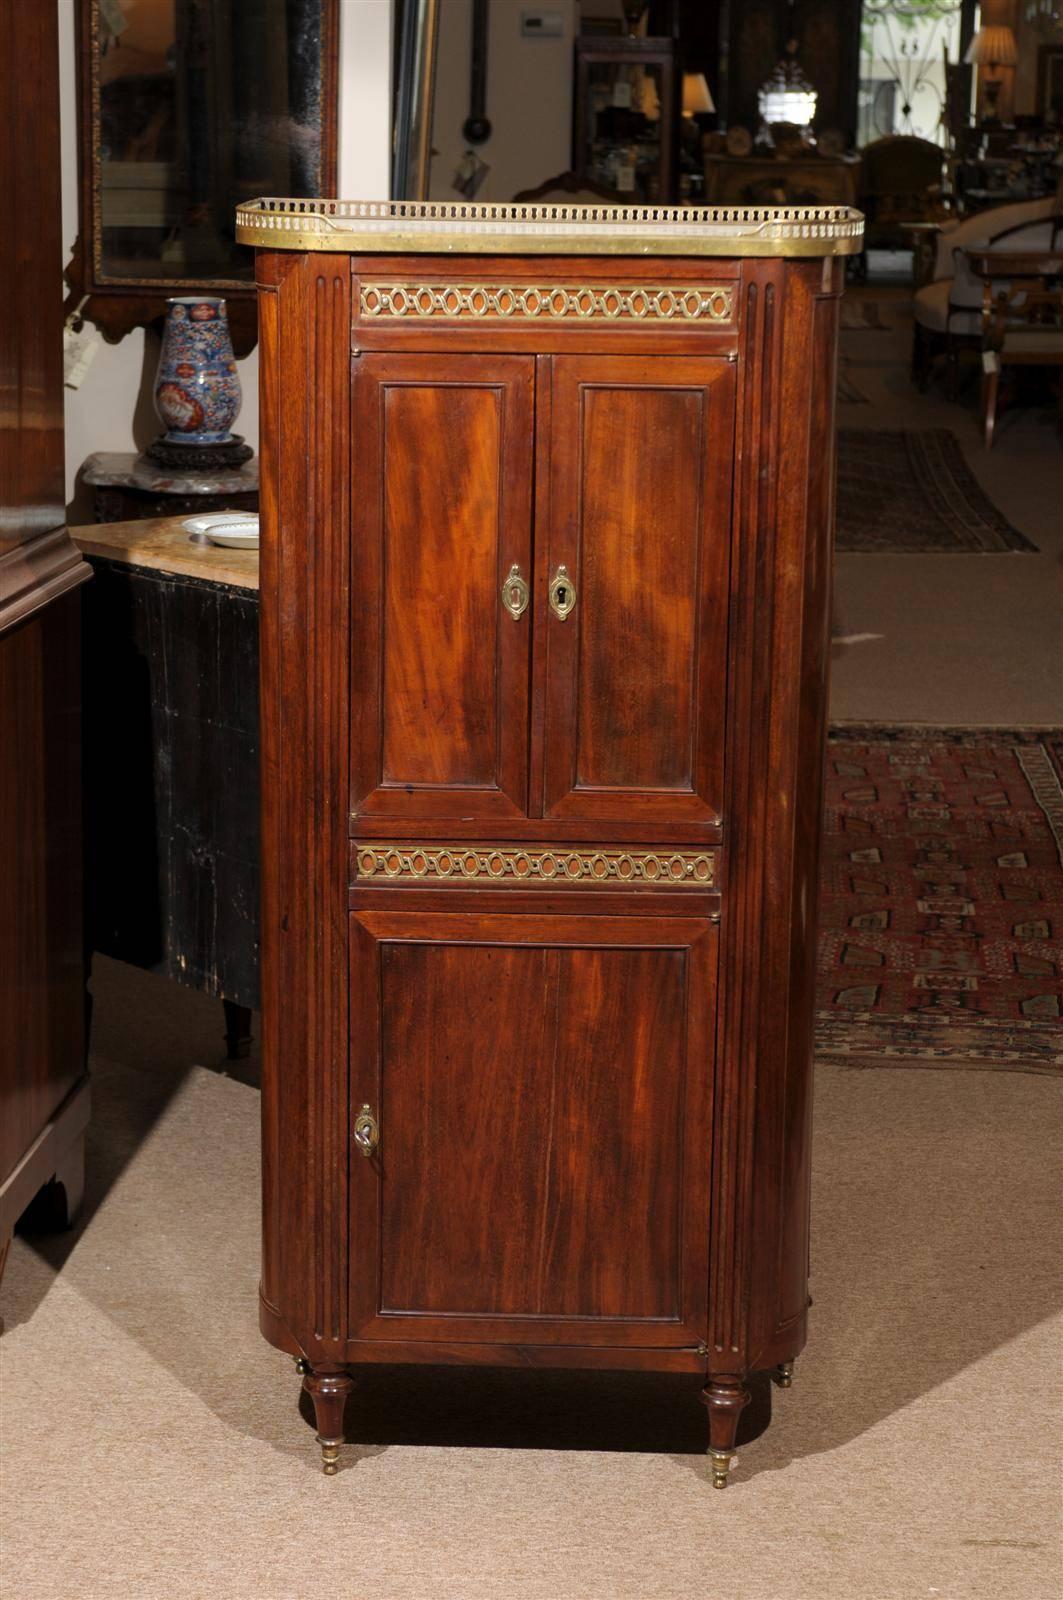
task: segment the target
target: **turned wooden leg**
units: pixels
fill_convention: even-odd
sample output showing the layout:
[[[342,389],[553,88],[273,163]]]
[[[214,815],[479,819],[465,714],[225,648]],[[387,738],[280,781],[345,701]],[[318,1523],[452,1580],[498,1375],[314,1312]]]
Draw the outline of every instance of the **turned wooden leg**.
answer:
[[[987,449],[992,447],[996,423],[1000,379],[999,370],[994,370],[988,374],[985,380],[984,407],[984,419],[985,445]]]
[[[317,1368],[309,1371],[304,1377],[303,1388],[313,1400],[318,1440],[321,1447],[323,1472],[327,1475],[334,1475],[338,1470],[339,1451],[343,1441],[343,1423],[346,1401],[354,1387],[353,1380],[345,1369],[326,1369]]]
[[[932,353],[930,335],[917,321],[914,325],[911,370],[911,378],[916,384],[920,392],[925,392],[929,384],[932,361]]]
[[[723,1489],[727,1486],[739,1418],[750,1397],[741,1377],[736,1375],[713,1374],[700,1397],[708,1409],[710,1443],[709,1450],[714,1488]]]
[[[250,1009],[229,1000],[222,999],[226,1028],[224,1037],[227,1049],[227,1060],[240,1060],[248,1058],[252,1041],[251,1026],[252,1013]]]

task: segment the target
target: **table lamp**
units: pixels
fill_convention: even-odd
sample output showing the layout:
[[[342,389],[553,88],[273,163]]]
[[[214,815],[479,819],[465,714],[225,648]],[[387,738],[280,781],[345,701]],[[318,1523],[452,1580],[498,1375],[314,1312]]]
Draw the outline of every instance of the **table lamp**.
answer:
[[[1003,80],[993,75],[999,66],[1014,67],[1018,59],[1015,36],[1011,27],[1005,25],[981,26],[970,43],[964,59],[965,63],[989,69],[984,79],[985,121],[997,121],[997,104]]]
[[[682,113],[685,118],[692,118],[696,115],[714,112],[715,107],[704,73],[684,73],[682,81]]]

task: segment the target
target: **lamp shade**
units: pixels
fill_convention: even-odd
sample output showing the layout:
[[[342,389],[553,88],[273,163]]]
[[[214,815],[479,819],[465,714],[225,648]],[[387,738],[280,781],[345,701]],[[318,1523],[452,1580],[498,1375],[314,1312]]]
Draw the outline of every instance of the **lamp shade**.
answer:
[[[715,108],[704,73],[684,73],[682,83],[682,111],[684,116],[692,117],[697,114],[712,113]]]
[[[965,62],[972,65],[1013,66],[1017,64],[1018,56],[1014,32],[1008,25],[980,27],[972,40],[965,55]]]

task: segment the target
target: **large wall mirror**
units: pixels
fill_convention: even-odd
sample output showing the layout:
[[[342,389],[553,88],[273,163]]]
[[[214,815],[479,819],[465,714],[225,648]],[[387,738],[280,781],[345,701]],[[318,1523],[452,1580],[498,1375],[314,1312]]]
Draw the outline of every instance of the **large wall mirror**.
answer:
[[[255,195],[318,196],[336,192],[338,0],[80,0],[81,182],[81,247],[70,276],[77,297],[89,296],[84,312],[113,338],[162,314],[166,296],[201,290],[228,295],[235,339],[246,346],[254,337],[253,256],[234,239],[234,207]]]

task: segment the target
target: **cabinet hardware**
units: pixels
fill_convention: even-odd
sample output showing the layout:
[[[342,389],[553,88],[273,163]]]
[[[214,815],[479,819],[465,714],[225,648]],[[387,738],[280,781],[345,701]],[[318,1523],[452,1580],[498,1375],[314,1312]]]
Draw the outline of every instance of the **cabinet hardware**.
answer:
[[[369,1105],[364,1103],[354,1122],[353,1139],[361,1153],[367,1158],[371,1157],[379,1144],[380,1132],[379,1125]]]
[[[501,589],[504,607],[514,620],[518,620],[526,609],[529,601],[529,588],[518,566],[515,562],[510,568]]]
[[[562,564],[558,566],[549,586],[549,604],[560,621],[564,621],[576,606],[576,591],[575,586],[568,572],[567,566]]]

